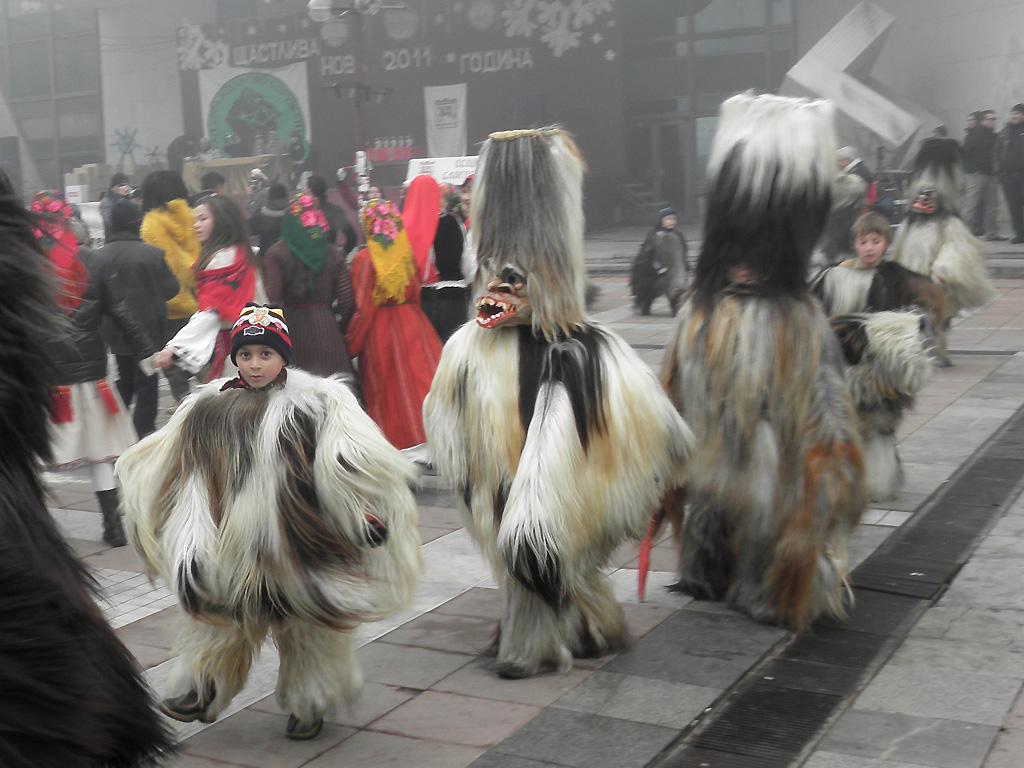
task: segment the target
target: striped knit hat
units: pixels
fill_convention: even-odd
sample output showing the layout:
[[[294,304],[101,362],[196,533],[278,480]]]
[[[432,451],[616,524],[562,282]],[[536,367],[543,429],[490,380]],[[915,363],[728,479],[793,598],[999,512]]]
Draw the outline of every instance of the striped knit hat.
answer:
[[[286,365],[291,362],[292,345],[282,309],[276,305],[262,305],[248,302],[242,310],[238,319],[233,325],[231,333],[231,348],[230,359],[234,365],[237,351],[247,345],[263,345],[271,348],[278,352],[284,360]]]

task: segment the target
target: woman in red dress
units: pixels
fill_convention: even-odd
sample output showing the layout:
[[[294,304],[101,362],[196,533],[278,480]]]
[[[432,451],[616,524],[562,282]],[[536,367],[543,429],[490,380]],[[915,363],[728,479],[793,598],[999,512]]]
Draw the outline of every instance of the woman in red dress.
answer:
[[[374,201],[362,210],[361,221],[368,243],[353,259],[351,270],[357,309],[347,331],[349,353],[359,358],[359,378],[367,411],[396,448],[405,449],[425,443],[421,406],[430,388],[441,350],[440,340],[420,306],[421,283],[416,274],[409,242],[398,208],[390,201]]]

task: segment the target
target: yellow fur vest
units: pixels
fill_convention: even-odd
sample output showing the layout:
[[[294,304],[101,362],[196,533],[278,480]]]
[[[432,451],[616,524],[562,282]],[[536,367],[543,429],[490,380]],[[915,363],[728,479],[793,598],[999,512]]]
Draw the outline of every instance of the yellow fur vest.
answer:
[[[141,237],[144,242],[163,251],[166,263],[178,280],[180,291],[167,304],[167,317],[172,320],[188,318],[198,310],[195,295],[194,266],[200,252],[200,244],[193,229],[194,221],[192,210],[185,200],[177,199],[169,202],[165,207],[151,210],[145,215],[141,228]]]

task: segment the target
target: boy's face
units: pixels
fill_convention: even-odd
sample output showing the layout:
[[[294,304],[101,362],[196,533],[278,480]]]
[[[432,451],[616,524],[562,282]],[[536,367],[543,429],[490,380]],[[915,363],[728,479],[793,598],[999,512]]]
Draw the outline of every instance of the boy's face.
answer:
[[[888,245],[887,240],[878,233],[870,232],[857,237],[855,243],[858,265],[862,268],[873,268],[881,262]]]
[[[236,354],[235,359],[240,375],[247,385],[254,389],[261,389],[275,380],[285,366],[285,361],[277,351],[270,347],[263,345],[252,344],[241,347]]]

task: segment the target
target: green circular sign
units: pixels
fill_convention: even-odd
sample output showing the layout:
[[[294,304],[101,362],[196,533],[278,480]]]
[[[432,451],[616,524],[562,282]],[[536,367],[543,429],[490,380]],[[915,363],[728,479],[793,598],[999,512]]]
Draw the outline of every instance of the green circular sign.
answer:
[[[282,146],[286,146],[293,135],[299,134],[308,156],[305,119],[296,97],[288,86],[272,74],[250,72],[236,76],[222,86],[211,101],[208,117],[207,133],[212,145],[224,150],[226,137],[233,134],[249,149],[258,135],[266,136],[274,130]]]

